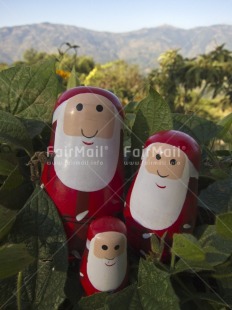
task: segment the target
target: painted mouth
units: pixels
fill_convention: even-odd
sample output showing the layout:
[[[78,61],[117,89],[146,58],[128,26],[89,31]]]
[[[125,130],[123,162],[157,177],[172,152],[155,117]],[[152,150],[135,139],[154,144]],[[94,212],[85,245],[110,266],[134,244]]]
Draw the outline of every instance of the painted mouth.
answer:
[[[83,131],[83,129],[81,129],[81,133],[85,138],[89,138],[87,139],[93,138],[97,135],[98,131],[99,130],[96,131],[94,135],[90,136],[86,136]]]
[[[161,186],[156,183],[156,186],[162,189],[166,188],[166,186]]]
[[[116,264],[116,262],[112,264],[109,264],[105,263],[106,266],[110,267]]]
[[[114,259],[115,258],[110,259],[108,258],[104,258],[108,261],[108,265],[106,262],[105,265],[110,267],[111,266],[115,265],[117,263],[115,262],[111,264],[109,264],[109,261],[113,261]]]
[[[95,142],[89,142],[81,141],[86,145],[91,145]]]
[[[157,173],[161,178],[165,178],[169,176],[170,175],[161,175],[157,169]]]

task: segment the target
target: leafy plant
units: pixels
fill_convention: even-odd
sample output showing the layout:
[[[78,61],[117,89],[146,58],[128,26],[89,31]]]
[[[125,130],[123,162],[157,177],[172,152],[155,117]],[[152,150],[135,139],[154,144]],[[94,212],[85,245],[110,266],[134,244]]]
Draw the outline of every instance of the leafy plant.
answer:
[[[160,260],[162,247],[154,237],[152,241],[153,252],[144,259],[140,259],[129,251],[130,283],[124,290],[113,294],[101,293],[88,297],[83,297],[83,293],[77,278],[78,270],[76,265],[68,265],[66,239],[62,223],[53,203],[40,186],[30,181],[30,169],[27,164],[34,152],[44,151],[48,143],[51,129],[50,124],[53,106],[62,87],[56,74],[55,61],[50,58],[34,64],[22,64],[0,72],[0,204],[0,278],[0,305],[2,309],[147,309],[228,309],[232,307],[232,234],[232,183],[231,168],[232,158],[230,150],[215,150],[215,144],[219,138],[227,143],[231,128],[231,114],[216,124],[196,115],[172,114],[168,105],[151,86],[146,96],[141,102],[132,102],[125,106],[125,138],[124,145],[130,148],[130,155],[125,160],[126,178],[130,181],[140,158],[133,156],[135,148],[142,149],[142,145],[149,136],[160,130],[173,129],[184,131],[196,139],[202,147],[202,159],[199,183],[199,214],[196,228],[193,235],[184,234],[175,236],[171,250],[171,263],[163,264]],[[68,89],[79,84],[74,66],[68,81]]]

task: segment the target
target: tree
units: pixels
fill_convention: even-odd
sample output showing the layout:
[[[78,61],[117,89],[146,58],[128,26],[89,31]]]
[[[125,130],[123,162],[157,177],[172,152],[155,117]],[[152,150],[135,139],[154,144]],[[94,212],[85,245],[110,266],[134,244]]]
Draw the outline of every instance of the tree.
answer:
[[[230,82],[232,66],[232,53],[224,48],[223,44],[208,54],[204,54],[192,59],[184,58],[180,55],[178,50],[170,50],[161,55],[159,59],[159,68],[152,71],[148,77],[148,79],[151,83],[157,89],[170,105],[172,111],[183,112],[194,109],[204,110],[204,105],[217,107],[217,109],[222,111],[231,105],[232,97],[232,87]]]
[[[28,63],[29,64],[33,64],[37,62],[46,58],[48,58],[49,54],[48,54],[44,52],[37,52],[35,49],[31,48],[27,50],[26,50],[23,55],[23,57],[24,61]]]
[[[137,66],[128,64],[122,60],[118,60],[116,61],[110,62],[103,65],[97,65],[89,74],[84,81],[84,85],[89,85],[96,86],[104,88],[111,90],[120,97],[124,104],[125,104],[134,99],[134,97],[141,99],[143,92],[143,85],[146,83],[142,75],[141,75]]]
[[[0,63],[0,71],[4,70],[8,68],[8,64],[6,63]]]

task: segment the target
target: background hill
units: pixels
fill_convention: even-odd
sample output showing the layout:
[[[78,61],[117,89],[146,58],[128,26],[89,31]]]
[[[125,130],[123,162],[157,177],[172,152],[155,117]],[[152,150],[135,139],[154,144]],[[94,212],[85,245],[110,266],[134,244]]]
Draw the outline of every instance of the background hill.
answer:
[[[90,30],[73,26],[45,23],[21,26],[0,28],[0,62],[5,62],[10,63],[21,59],[25,50],[31,48],[49,53],[57,52],[57,48],[64,42],[69,42],[80,46],[77,54],[92,56],[96,62],[104,63],[112,60],[123,59],[130,63],[138,64],[144,71],[154,68],[157,64],[157,58],[160,54],[168,49],[181,49],[181,53],[187,57],[193,57],[199,54],[208,52],[212,50],[218,45],[225,43],[227,49],[232,49],[232,26],[228,25],[216,25],[208,27],[199,27],[187,30],[181,29],[166,25],[154,28],[146,28],[136,31],[124,33],[118,33],[102,32]]]

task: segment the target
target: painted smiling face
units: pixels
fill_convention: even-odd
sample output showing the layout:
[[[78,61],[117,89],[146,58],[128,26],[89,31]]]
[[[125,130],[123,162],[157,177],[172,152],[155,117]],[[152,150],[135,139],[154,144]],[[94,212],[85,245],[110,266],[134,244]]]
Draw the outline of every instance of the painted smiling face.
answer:
[[[183,207],[187,192],[190,173],[194,168],[185,153],[180,148],[164,143],[152,143],[145,149],[142,162],[132,190],[130,204],[131,214],[134,219],[143,226],[152,230],[161,230],[170,227],[177,219]]]
[[[110,100],[100,95],[88,93],[86,94],[79,94],[69,99],[65,109],[64,116],[64,120],[63,129],[65,134],[71,136],[77,136],[82,137],[84,143],[94,143],[94,137],[99,138],[108,139],[112,138],[114,132],[115,120],[115,108],[112,104]]]
[[[76,190],[88,192],[96,191],[106,187],[110,182],[114,176],[118,164],[120,145],[120,137],[122,126],[122,120],[114,103],[107,97],[93,92],[77,94],[63,102],[55,111],[53,121],[57,123],[54,144],[54,151],[56,155],[54,161],[54,168],[57,175],[64,185]],[[118,100],[116,96],[113,100]]]
[[[121,284],[125,278],[127,266],[127,260],[126,239],[125,235],[121,233],[112,231],[97,234],[90,242],[88,258],[87,265],[87,274],[90,281],[95,288],[100,291],[109,291],[117,289]]]
[[[166,179],[176,180],[181,179],[183,174],[186,163],[186,156],[181,149],[171,145],[163,143],[156,143],[148,149],[148,154],[145,161],[145,166],[146,170],[150,173],[158,176],[162,179],[168,178]]]

